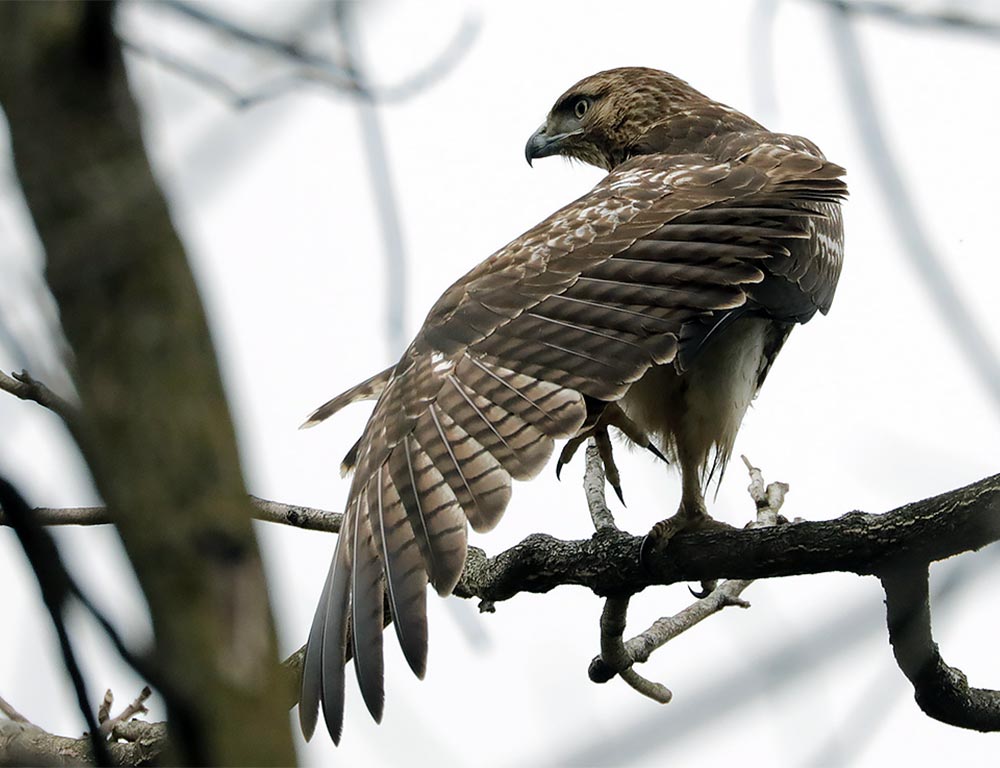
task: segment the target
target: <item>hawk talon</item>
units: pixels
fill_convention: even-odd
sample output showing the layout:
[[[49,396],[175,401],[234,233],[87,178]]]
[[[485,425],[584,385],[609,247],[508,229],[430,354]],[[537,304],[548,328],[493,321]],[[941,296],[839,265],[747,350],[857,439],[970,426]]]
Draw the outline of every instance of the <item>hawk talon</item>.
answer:
[[[644,447],[660,460],[669,465],[670,463],[669,459],[651,442],[647,442]]]
[[[689,586],[688,588],[690,593],[697,599],[701,600],[709,596],[716,588],[718,584],[718,579],[704,580],[700,584],[702,589],[698,590],[694,590]]]
[[[640,550],[640,565],[647,573],[650,569],[650,559],[654,548],[663,545],[686,527],[684,523],[686,519],[680,511],[673,516],[656,523],[644,538]]]
[[[602,427],[594,431],[593,438],[605,469],[605,476],[607,481],[613,489],[622,505],[626,506],[621,487],[620,474],[614,459],[611,441],[606,428]]]
[[[580,446],[589,438],[593,438],[598,449],[605,471],[606,480],[610,484],[621,503],[625,505],[618,468],[614,459],[612,445],[606,426],[600,420],[592,427],[585,430],[568,441],[561,452],[556,465],[556,479],[561,479],[561,469],[572,460]]]
[[[568,440],[561,452],[556,465],[556,474],[557,480],[561,480],[561,469],[572,460],[580,446],[586,439],[587,435],[581,435]]]

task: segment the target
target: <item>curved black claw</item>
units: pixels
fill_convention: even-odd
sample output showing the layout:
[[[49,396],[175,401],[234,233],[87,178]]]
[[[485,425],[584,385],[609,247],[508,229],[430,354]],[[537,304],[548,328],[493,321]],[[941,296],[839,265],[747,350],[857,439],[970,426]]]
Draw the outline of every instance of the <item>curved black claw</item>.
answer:
[[[656,544],[655,540],[651,534],[647,534],[643,539],[640,550],[639,561],[641,570],[645,573],[651,573],[651,562],[652,552]]]
[[[700,600],[706,598],[714,591],[719,581],[716,580],[701,581],[701,588],[698,592],[689,586],[688,588],[690,593],[696,598]]]
[[[679,513],[671,517],[656,523],[643,540],[640,551],[640,566],[646,573],[650,571],[651,559],[654,549],[666,544],[675,535],[686,527],[687,518]]]
[[[563,467],[571,461],[580,446],[585,440],[585,436],[580,436],[572,439],[567,442],[560,453],[556,466],[556,474],[557,480],[561,479],[561,471]]]
[[[620,474],[614,459],[612,445],[606,427],[597,427],[594,432],[593,437],[603,464],[607,481],[612,487],[621,503],[626,506],[621,487]]]
[[[663,454],[652,442],[646,442],[645,448],[665,463],[670,464],[669,460]]]
[[[612,487],[617,497],[623,506],[627,506],[627,505],[624,499],[622,490],[619,484],[612,483]]]

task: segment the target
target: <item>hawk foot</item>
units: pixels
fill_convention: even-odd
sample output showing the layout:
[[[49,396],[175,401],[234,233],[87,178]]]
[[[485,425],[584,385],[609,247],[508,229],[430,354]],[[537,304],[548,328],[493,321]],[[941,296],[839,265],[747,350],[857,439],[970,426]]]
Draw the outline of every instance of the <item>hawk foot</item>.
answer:
[[[562,467],[569,462],[583,443],[589,438],[593,438],[604,467],[606,480],[611,485],[620,501],[625,505],[620,482],[620,474],[614,459],[612,446],[608,432],[607,427],[598,423],[568,441],[561,452],[556,467],[556,477],[560,478]]]
[[[682,532],[734,530],[732,525],[716,520],[705,513],[690,515],[682,509],[673,516],[655,524],[643,540],[640,551],[640,565],[644,570],[648,570],[651,558],[655,549],[662,549],[675,536]],[[694,593],[698,597],[705,596]],[[703,592],[706,585],[703,584]]]
[[[621,487],[620,474],[614,459],[612,446],[607,426],[615,426],[620,430],[633,442],[644,447],[665,463],[670,463],[649,439],[647,435],[628,417],[616,403],[608,403],[592,425],[583,429],[567,442],[560,454],[556,467],[556,477],[560,478],[562,467],[571,460],[581,445],[589,438],[593,437],[604,466],[607,481],[611,485],[620,501],[625,504]]]

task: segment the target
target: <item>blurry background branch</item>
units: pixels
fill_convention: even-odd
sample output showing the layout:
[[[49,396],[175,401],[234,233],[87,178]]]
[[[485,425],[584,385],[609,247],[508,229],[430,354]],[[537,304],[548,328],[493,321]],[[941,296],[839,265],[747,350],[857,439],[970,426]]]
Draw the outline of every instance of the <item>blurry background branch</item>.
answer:
[[[480,24],[476,16],[468,15],[463,19],[448,45],[428,62],[396,84],[382,85],[359,81],[357,71],[348,61],[340,62],[323,54],[317,53],[298,43],[278,39],[228,20],[199,5],[179,0],[165,0],[159,5],[214,31],[225,38],[272,54],[296,66],[292,74],[301,84],[312,82],[330,87],[335,92],[360,96],[367,100],[388,102],[405,100],[418,94],[452,71],[471,46],[478,32]],[[195,81],[201,79],[204,70],[199,66],[172,53],[161,57],[164,49],[150,47],[144,42],[129,40],[129,47],[183,74],[190,74]],[[336,2],[334,6],[338,24],[342,18]]]
[[[1000,361],[986,334],[973,314],[939,253],[935,250],[894,157],[894,153],[881,122],[867,74],[864,55],[852,24],[851,15],[858,3],[830,3],[829,26],[840,71],[845,82],[850,107],[873,178],[879,185],[895,230],[942,319],[969,365],[992,398],[1000,417]]]
[[[1000,24],[986,18],[976,15],[969,9],[958,10],[944,9],[937,11],[927,8],[914,9],[912,2],[884,2],[876,0],[809,0],[809,2],[830,7],[838,11],[880,18],[894,23],[917,28],[938,29],[942,31],[968,33],[995,39],[1000,38]]]
[[[406,256],[401,223],[384,132],[377,108],[380,103],[404,101],[417,95],[451,72],[471,46],[479,29],[478,17],[467,15],[446,47],[428,62],[396,84],[384,86],[373,83],[366,73],[356,15],[363,6],[355,2],[334,1],[332,13],[338,53],[337,59],[318,53],[300,43],[287,41],[247,28],[216,14],[202,6],[180,0],[165,0],[160,6],[186,18],[233,42],[269,53],[292,65],[293,71],[256,86],[237,85],[190,59],[152,43],[122,37],[123,43],[129,50],[161,65],[220,96],[235,108],[242,109],[279,97],[310,84],[325,86],[331,93],[351,96],[356,99],[375,205],[379,219],[386,273],[386,316],[384,329],[389,357],[394,358],[402,352],[407,338],[404,326],[408,300]]]
[[[185,256],[149,167],[112,24],[114,5],[105,3],[6,3],[0,6],[0,42],[6,62],[0,73],[0,99],[8,120],[20,183],[47,256],[46,277],[59,306],[63,327],[74,354],[74,376],[82,405],[76,437],[148,601],[156,642],[151,666],[165,683],[173,763],[291,764],[294,757],[287,718],[277,699],[280,677],[266,584],[252,528],[232,427],[203,310]]]

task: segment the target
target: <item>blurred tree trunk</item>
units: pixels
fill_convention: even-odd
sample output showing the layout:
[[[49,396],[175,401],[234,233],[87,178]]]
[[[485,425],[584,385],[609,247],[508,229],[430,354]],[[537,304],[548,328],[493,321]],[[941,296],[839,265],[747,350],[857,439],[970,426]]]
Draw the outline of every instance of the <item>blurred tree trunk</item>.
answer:
[[[59,305],[63,326],[74,353],[74,375],[83,406],[76,436],[148,600],[155,634],[152,662],[165,682],[171,745],[164,762],[215,764],[291,764],[294,758],[266,586],[237,455],[235,439],[202,306],[183,251],[149,167],[112,22],[114,7],[111,3],[4,3],[0,5],[0,100],[8,118],[18,174],[47,256],[47,278]]]

